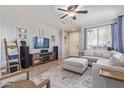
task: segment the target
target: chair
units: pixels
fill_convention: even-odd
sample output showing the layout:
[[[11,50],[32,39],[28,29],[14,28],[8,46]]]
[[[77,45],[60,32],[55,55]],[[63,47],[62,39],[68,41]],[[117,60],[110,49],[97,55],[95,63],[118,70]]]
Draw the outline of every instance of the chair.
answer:
[[[40,88],[46,86],[46,88],[50,88],[50,80],[48,79],[46,79],[42,82],[37,85],[33,82],[34,81],[29,80],[29,70],[20,70],[22,71],[18,71],[10,74],[1,78],[0,77],[1,82],[2,80],[7,82],[4,82],[3,86],[2,84],[2,88]],[[26,74],[26,79],[17,80],[13,81],[12,78],[14,78],[19,75],[23,75]],[[8,79],[10,80],[7,80]]]
[[[45,80],[39,84],[37,86],[33,81],[29,80],[22,80],[14,82],[9,83],[6,85],[2,87],[4,88],[41,88],[45,86],[47,87],[45,88],[50,88],[50,81],[51,80],[47,79]]]

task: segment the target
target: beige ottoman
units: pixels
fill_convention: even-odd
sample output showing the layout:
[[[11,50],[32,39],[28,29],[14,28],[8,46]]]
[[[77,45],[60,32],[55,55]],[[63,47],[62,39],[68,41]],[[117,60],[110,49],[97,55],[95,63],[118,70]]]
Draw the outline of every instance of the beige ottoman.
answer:
[[[63,68],[63,69],[71,71],[82,74],[84,72],[88,65],[88,60],[86,59],[81,58],[77,58],[71,57],[72,58],[67,58],[62,61],[64,61]]]

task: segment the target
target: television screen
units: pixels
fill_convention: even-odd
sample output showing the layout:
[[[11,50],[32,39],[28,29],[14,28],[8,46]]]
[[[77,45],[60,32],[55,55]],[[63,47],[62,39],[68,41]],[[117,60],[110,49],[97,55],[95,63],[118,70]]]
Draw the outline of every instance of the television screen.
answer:
[[[34,37],[34,47],[35,49],[44,48],[49,48],[49,39],[47,38],[38,37]]]
[[[49,39],[47,38],[43,38],[43,48],[49,48]]]
[[[34,37],[34,48],[36,49],[43,48],[43,38],[39,37]]]

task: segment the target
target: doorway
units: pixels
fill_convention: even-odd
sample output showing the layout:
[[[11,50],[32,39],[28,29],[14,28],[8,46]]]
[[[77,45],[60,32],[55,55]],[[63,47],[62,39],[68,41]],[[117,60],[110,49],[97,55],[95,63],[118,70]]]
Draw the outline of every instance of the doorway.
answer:
[[[80,51],[80,37],[81,31],[73,31],[75,32],[70,32],[69,35],[69,52],[70,56],[78,56],[78,54]]]

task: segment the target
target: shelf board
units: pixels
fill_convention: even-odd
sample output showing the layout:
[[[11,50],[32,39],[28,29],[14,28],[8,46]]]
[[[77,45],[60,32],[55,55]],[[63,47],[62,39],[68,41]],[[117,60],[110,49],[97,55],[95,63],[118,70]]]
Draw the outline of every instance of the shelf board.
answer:
[[[101,76],[107,78],[113,79],[117,80],[122,81],[124,82],[124,72],[114,71],[116,70],[105,69],[101,68],[99,73],[100,75]]]

